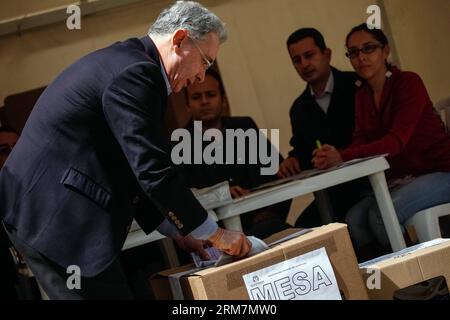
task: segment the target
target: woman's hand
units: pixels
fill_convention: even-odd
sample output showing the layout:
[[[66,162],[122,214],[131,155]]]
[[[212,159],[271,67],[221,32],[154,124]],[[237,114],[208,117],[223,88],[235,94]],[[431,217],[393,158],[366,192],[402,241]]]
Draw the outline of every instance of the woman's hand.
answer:
[[[246,195],[251,192],[247,189],[245,189],[239,186],[234,186],[230,187],[230,193],[233,199],[236,198]]]
[[[335,147],[327,144],[326,144],[320,148],[313,150],[313,157],[312,162],[315,168],[322,169],[327,169],[334,166],[338,165],[343,162],[340,154]]]

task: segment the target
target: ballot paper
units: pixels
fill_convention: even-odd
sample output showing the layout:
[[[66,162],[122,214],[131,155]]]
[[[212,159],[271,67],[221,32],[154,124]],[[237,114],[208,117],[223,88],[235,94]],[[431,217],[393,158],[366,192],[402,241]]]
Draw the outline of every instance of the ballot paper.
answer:
[[[209,248],[205,248],[205,249],[208,254],[210,258],[209,260],[202,260],[200,256],[195,252],[191,252],[191,256],[193,261],[194,262],[196,267],[201,268],[202,268],[214,265],[220,257],[222,255],[222,251],[214,247],[207,247]]]
[[[232,202],[232,197],[230,192],[229,187],[228,181],[225,181],[209,187],[200,189],[190,188],[194,195],[200,203],[205,209],[205,210],[212,209],[228,204]]]
[[[237,260],[235,258],[229,255],[214,247],[210,247],[206,249],[210,257],[210,260],[203,260],[199,257],[197,253],[192,252],[191,255],[196,267],[202,267],[215,266],[215,267],[227,264]],[[249,252],[248,256],[252,256],[257,254],[268,249],[269,248],[265,242],[258,238],[253,236],[250,236],[246,238],[252,243],[252,247],[250,252]]]

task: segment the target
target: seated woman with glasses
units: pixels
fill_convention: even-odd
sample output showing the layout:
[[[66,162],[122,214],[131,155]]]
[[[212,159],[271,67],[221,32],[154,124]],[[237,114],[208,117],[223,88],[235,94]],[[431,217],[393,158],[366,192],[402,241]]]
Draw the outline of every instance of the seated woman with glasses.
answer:
[[[391,168],[386,172],[394,206],[400,223],[403,224],[418,211],[440,204],[450,202],[450,138],[446,133],[444,125],[434,108],[422,80],[417,74],[400,70],[387,62],[390,50],[386,36],[381,29],[369,29],[365,23],[352,28],[346,39],[347,55],[356,72],[362,80],[355,96],[355,129],[351,146],[339,151],[332,146],[326,145],[314,151],[313,163],[317,168],[324,169],[352,159],[388,153],[387,159]],[[382,248],[389,248],[389,242],[380,213],[373,195],[369,195],[354,206],[347,214],[346,219],[351,237],[358,252],[360,260],[368,259],[383,252]]]

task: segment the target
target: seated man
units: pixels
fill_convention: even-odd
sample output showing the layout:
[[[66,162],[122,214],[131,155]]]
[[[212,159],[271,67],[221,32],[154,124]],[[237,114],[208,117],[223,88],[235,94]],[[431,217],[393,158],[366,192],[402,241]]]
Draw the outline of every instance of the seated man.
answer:
[[[354,128],[354,100],[357,77],[354,72],[342,72],[331,66],[331,49],[327,48],[323,36],[318,30],[311,28],[303,28],[297,30],[290,35],[287,41],[287,48],[294,67],[301,78],[307,83],[307,87],[295,101],[292,106],[290,112],[291,125],[293,134],[290,143],[293,148],[289,153],[289,157],[280,164],[279,176],[284,178],[298,173],[302,170],[313,169],[312,154],[317,145],[317,141],[334,145],[341,149],[350,145]],[[359,191],[362,185],[369,183],[366,178],[327,188],[329,198],[332,206],[335,220],[343,223],[345,214],[360,198]],[[314,227],[322,224],[315,201],[300,215],[295,226],[308,227]]]
[[[201,121],[203,132],[208,129],[217,129],[221,131],[224,138],[221,144],[224,150],[224,163],[226,158],[225,148],[227,144],[225,132],[226,129],[253,129],[258,130],[257,125],[250,117],[228,117],[222,116],[225,103],[224,89],[220,77],[216,71],[209,69],[206,73],[204,82],[190,85],[186,90],[186,99],[191,116],[191,120],[186,127],[193,138],[195,130],[201,130],[194,126],[194,121]],[[194,164],[194,152],[191,153],[192,161],[188,164],[184,163],[178,166],[190,187],[201,188],[207,187],[228,180],[230,187],[230,192],[233,198],[239,197],[249,193],[249,189],[270,181],[276,179],[275,175],[264,176],[260,174],[261,163],[248,164],[249,152],[246,144],[245,164],[237,164],[235,160],[233,164],[206,164],[203,160],[201,164]],[[288,213],[291,201],[284,202],[241,215],[241,219],[244,232],[249,235],[254,235],[260,238],[264,238],[274,233],[290,227],[285,221]],[[203,142],[203,149],[211,142]]]

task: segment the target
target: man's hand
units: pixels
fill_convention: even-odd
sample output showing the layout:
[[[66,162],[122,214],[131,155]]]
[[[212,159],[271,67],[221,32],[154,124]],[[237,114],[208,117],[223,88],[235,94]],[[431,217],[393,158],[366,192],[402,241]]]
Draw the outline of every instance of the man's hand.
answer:
[[[180,248],[187,252],[195,252],[199,255],[202,260],[209,260],[210,258],[205,248],[207,246],[207,242],[206,240],[202,240],[196,239],[189,235],[188,235],[184,237],[182,236],[178,236],[174,238]]]
[[[278,170],[277,176],[281,178],[284,178],[292,176],[301,172],[301,170],[299,162],[297,158],[293,157],[289,157],[282,161],[282,162],[279,167],[279,172]]]
[[[335,147],[327,144],[326,144],[319,149],[315,149],[313,152],[313,157],[312,162],[314,166],[319,169],[326,169],[338,165],[343,162],[340,154]]]
[[[233,199],[236,198],[243,196],[249,193],[250,193],[250,191],[239,186],[234,186],[230,187],[230,192]]]
[[[218,228],[218,229],[208,240],[211,244],[213,246],[232,256],[236,256],[238,258],[242,258],[246,256],[250,252],[251,248],[251,243],[242,232],[227,230],[222,228]]]

